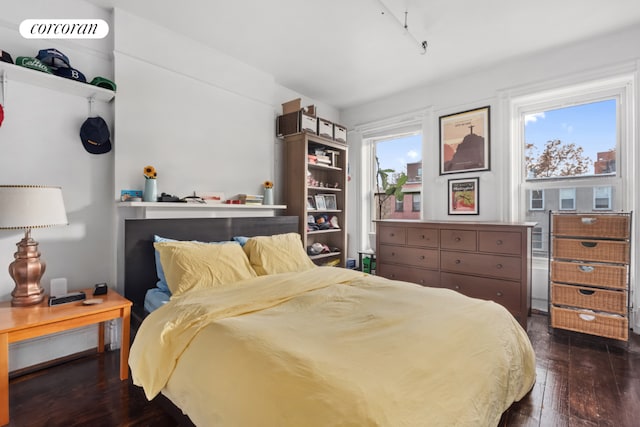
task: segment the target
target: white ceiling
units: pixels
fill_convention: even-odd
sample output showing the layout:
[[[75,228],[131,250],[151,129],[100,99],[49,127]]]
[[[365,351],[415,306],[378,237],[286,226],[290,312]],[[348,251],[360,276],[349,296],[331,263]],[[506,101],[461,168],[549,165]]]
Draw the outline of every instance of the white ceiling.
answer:
[[[430,0],[224,0],[85,0],[106,8],[117,7],[195,39],[274,76],[278,83],[316,100],[340,108],[347,108],[400,91],[456,75],[463,75],[514,57],[573,43],[640,24],[640,0]],[[428,40],[428,51],[422,56],[417,41]],[[406,12],[409,34],[402,29]]]

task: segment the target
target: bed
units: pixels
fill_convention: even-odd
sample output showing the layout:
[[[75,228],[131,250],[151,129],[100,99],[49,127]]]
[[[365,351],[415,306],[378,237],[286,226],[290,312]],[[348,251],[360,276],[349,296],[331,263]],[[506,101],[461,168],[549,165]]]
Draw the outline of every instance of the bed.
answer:
[[[129,361],[134,383],[143,388],[148,399],[164,395],[197,426],[496,426],[504,410],[527,394],[535,382],[535,356],[525,331],[503,307],[491,302],[469,298],[453,291],[388,280],[356,271],[332,267],[315,267],[308,258],[296,233],[297,218],[275,217],[255,219],[244,218],[184,220],[131,220],[125,225],[125,293],[138,306],[144,306],[144,294],[158,282],[155,260],[157,250],[173,293],[170,300],[146,316],[135,336]],[[154,243],[154,235],[171,239]],[[229,241],[242,236],[244,245]]]

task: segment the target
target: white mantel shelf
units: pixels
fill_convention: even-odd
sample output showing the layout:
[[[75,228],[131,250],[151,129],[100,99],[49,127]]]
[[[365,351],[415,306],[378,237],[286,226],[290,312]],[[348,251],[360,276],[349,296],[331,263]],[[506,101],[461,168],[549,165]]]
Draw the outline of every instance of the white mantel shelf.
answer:
[[[176,202],[117,202],[118,208],[133,208],[136,213],[133,217],[142,218],[168,218],[191,217],[203,217],[260,216],[275,216],[276,211],[287,209],[287,205],[268,205],[218,204],[184,203]],[[130,214],[126,217],[132,217]]]

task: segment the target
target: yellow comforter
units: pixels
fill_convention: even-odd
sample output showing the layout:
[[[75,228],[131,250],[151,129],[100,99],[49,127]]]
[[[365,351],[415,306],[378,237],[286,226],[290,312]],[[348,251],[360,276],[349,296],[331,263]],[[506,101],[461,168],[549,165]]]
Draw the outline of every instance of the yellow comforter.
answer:
[[[260,277],[215,290],[194,291],[172,300],[146,318],[134,339],[129,361],[134,383],[143,387],[149,399],[162,391],[199,426],[358,426],[496,426],[504,410],[527,393],[535,381],[534,354],[526,334],[512,316],[501,306],[491,302],[468,298],[450,290],[430,288],[385,279],[339,268],[319,267],[303,273],[289,273]]]

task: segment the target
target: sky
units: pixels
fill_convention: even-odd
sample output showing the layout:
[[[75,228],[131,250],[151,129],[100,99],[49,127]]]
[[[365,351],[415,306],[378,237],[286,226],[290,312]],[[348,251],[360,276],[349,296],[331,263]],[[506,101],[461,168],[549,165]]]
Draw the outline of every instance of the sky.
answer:
[[[541,147],[549,140],[559,139],[563,142],[572,143],[583,147],[585,155],[593,161],[597,160],[597,152],[606,151],[616,148],[616,100],[608,100],[598,102],[552,110],[526,116],[525,139],[527,143],[533,143]],[[406,172],[406,164],[422,160],[422,135],[411,135],[401,138],[378,142],[376,150],[383,169],[393,169],[398,172],[402,171]]]
[[[616,100],[607,100],[593,103],[563,108],[525,116],[525,143],[532,143],[542,148],[548,141],[558,139],[565,143],[573,143],[583,148],[584,154],[593,161],[597,160],[597,153],[616,148]]]

